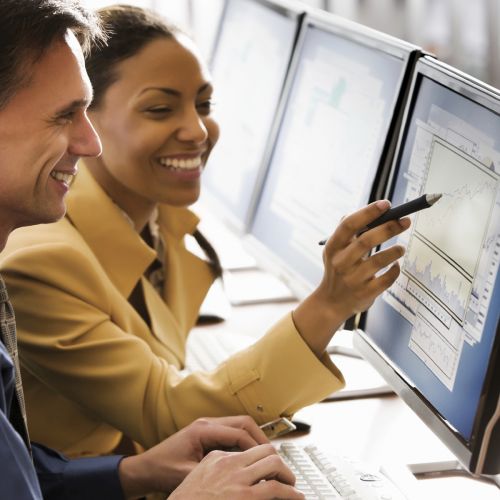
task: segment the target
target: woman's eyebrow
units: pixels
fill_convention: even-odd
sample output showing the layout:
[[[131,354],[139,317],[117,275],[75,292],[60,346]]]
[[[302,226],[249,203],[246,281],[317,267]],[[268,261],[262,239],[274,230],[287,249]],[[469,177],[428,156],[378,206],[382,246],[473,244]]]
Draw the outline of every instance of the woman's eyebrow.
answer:
[[[159,91],[168,95],[171,95],[177,97],[179,97],[183,94],[181,92],[175,89],[166,87],[148,87],[144,89],[138,94],[141,95],[148,91]],[[197,94],[201,94],[202,93],[209,88],[212,88],[211,83],[208,82],[204,84],[198,89]]]
[[[211,90],[212,86],[210,82],[206,82],[208,83],[203,84],[199,89],[197,93],[200,94],[204,92],[206,90],[210,88]]]
[[[155,91],[159,91],[164,93],[168,95],[172,95],[177,97],[181,96],[181,92],[177,90],[171,88],[165,87],[147,87],[140,92],[139,95],[141,95],[146,92],[151,90]]]

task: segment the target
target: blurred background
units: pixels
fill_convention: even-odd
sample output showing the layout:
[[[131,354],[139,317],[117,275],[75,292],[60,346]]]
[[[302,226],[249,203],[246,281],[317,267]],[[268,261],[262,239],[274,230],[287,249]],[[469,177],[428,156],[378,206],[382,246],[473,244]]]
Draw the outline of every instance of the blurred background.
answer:
[[[301,0],[305,4],[329,11],[418,45],[431,52],[444,61],[498,88],[500,87],[500,0]],[[85,5],[95,8],[116,3],[126,3],[155,9],[188,29],[193,35],[208,58],[217,30],[218,22],[225,0],[131,0],[119,2],[106,0],[82,0]]]

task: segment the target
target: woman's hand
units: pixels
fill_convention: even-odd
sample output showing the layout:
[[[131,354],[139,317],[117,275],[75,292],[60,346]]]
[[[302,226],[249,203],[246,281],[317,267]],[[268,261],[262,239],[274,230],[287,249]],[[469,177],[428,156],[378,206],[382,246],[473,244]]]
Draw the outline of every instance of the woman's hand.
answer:
[[[319,287],[297,307],[293,315],[295,324],[301,335],[316,355],[321,356],[332,336],[345,320],[354,314],[365,310],[372,304],[376,297],[389,287],[398,277],[400,270],[397,260],[404,255],[404,248],[397,244],[371,255],[369,254],[375,247],[406,230],[411,225],[408,218],[388,222],[357,236],[359,232],[388,209],[391,203],[386,200],[381,200],[373,203],[344,218],[327,242],[323,253],[324,275]]]

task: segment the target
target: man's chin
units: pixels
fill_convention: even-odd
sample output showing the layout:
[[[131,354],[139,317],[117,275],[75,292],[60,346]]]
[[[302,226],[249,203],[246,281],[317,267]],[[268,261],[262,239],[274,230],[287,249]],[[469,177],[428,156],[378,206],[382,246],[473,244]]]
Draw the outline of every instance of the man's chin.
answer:
[[[66,212],[66,205],[61,206],[55,209],[55,207],[51,210],[41,210],[34,216],[29,220],[27,220],[19,226],[27,226],[43,224],[48,224],[56,222],[62,218],[63,218]]]

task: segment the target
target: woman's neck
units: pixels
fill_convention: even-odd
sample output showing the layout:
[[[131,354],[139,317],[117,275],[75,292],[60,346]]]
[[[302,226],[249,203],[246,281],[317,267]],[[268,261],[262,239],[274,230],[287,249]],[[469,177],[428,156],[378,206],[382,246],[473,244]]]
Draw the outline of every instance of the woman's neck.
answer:
[[[137,195],[138,194],[132,192],[114,178],[108,171],[99,158],[85,158],[85,164],[94,178],[118,207],[129,217],[135,229],[139,233],[142,231],[150,219],[156,208],[157,204]]]

